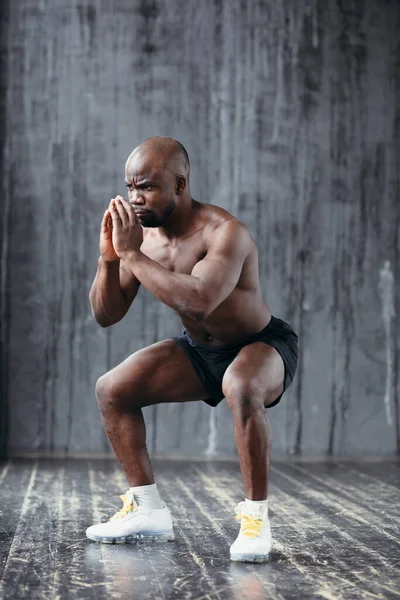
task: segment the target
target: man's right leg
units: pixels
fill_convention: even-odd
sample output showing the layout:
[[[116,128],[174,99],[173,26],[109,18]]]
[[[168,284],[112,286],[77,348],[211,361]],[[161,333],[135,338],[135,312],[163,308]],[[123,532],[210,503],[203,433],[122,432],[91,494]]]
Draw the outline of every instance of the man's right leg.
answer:
[[[107,543],[121,543],[144,538],[165,541],[174,539],[172,519],[169,511],[159,496],[154,480],[146,445],[146,431],[142,411],[142,407],[158,403],[198,401],[209,397],[196,374],[189,359],[181,348],[177,346],[173,340],[167,340],[138,351],[99,379],[95,389],[104,426],[114,451],[124,470],[130,487],[126,494],[121,497],[125,505],[110,521],[89,527],[86,532],[87,538]]]
[[[124,471],[130,486],[142,486],[155,483],[146,446],[146,429],[141,407],[159,403],[201,401],[209,396],[200,382],[188,357],[181,348],[177,346],[173,340],[166,340],[154,344],[135,353],[100,378],[96,386],[96,394],[104,427],[113,449]]]

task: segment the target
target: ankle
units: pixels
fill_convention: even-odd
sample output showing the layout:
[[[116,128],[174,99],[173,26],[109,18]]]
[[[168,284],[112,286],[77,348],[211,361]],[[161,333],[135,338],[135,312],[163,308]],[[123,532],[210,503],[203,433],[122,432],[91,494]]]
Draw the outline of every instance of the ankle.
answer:
[[[245,498],[245,502],[250,505],[255,506],[264,506],[264,505],[268,506],[268,499],[260,500],[254,501],[256,500],[251,500],[247,498]]]
[[[158,490],[156,483],[148,485],[142,486],[135,486],[129,488],[133,494],[138,506],[144,506],[151,509],[162,509],[165,505],[160,496]]]
[[[259,501],[255,501],[245,498],[245,503],[248,508],[257,509],[262,508],[263,510],[264,518],[268,518],[268,499],[263,500]]]

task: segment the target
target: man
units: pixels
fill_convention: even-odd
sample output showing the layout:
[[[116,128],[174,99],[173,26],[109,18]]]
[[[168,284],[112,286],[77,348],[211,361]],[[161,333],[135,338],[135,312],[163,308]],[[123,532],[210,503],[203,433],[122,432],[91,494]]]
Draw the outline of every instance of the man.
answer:
[[[156,403],[202,401],[214,407],[225,397],[233,415],[236,443],[246,498],[236,506],[237,519],[241,520],[240,533],[230,549],[231,560],[258,562],[266,561],[271,547],[271,535],[268,517],[267,484],[270,454],[270,427],[266,409],[276,404],[293,379],[297,362],[297,336],[288,324],[272,315],[261,294],[256,245],[244,224],[222,208],[198,202],[191,197],[189,185],[189,158],[181,143],[169,138],[154,137],[139,145],[128,158],[125,169],[128,201],[120,196],[112,199],[103,217],[100,236],[100,255],[97,272],[90,293],[90,301],[94,317],[101,326],[107,327],[120,321],[127,312],[142,284],[158,299],[176,311],[184,327],[182,336],[156,343],[133,354],[98,380],[96,394],[105,430],[130,486],[123,498],[123,508],[106,523],[90,526],[86,536],[95,541],[114,543],[146,538],[174,540],[171,515],[158,493],[145,443],[146,433],[142,408]]]

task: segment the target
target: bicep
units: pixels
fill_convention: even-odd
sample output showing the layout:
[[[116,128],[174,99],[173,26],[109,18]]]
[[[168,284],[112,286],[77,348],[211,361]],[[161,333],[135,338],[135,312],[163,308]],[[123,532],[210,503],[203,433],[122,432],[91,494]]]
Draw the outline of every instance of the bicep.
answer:
[[[123,296],[127,303],[127,311],[137,294],[140,286],[140,282],[128,267],[121,258],[120,265],[120,269],[119,273],[120,281],[120,285]]]
[[[198,278],[198,290],[200,295],[204,300],[207,306],[207,313],[212,312],[222,301],[226,299],[235,288],[242,272],[244,262],[250,251],[250,235],[243,224],[236,222],[229,222],[223,227],[223,231],[213,239],[207,251],[206,257],[194,266],[191,275]]]

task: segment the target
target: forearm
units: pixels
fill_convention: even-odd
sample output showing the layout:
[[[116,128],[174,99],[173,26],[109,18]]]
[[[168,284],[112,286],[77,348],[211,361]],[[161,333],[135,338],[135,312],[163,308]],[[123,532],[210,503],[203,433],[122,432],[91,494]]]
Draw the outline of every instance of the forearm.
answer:
[[[106,262],[101,256],[98,261],[98,265],[97,272],[90,291],[89,298],[93,315],[98,323],[103,327],[109,326],[117,322],[122,318],[126,311],[125,300],[120,285],[119,269],[120,265],[120,260],[112,262]]]
[[[178,313],[197,320],[202,318],[204,307],[198,288],[198,279],[190,275],[171,272],[155,262],[138,250],[129,253],[128,255],[124,256],[124,260],[137,278],[147,290],[162,302],[170,307]]]

